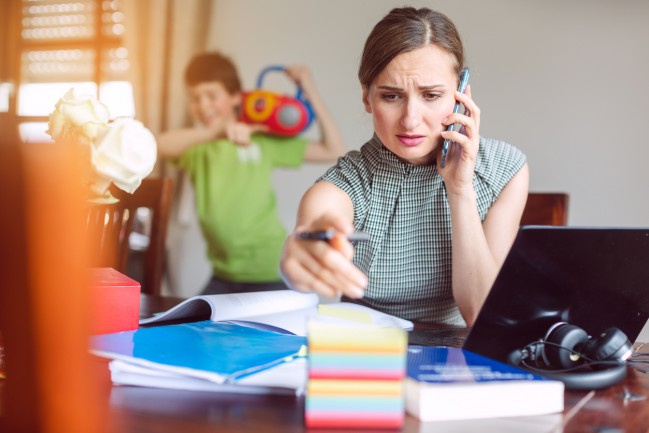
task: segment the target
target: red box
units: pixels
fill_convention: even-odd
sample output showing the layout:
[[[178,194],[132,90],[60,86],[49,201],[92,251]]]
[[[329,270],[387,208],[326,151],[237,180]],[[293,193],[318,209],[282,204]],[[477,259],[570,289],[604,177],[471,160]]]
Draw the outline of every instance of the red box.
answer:
[[[141,284],[112,268],[91,268],[90,273],[90,321],[91,335],[132,330],[138,329],[139,323],[140,294]]]

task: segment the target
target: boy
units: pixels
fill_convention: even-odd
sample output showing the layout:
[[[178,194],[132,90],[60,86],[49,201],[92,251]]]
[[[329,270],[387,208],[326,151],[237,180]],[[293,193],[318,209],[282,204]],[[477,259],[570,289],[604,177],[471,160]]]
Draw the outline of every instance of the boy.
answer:
[[[279,275],[279,262],[286,231],[277,214],[276,200],[271,181],[272,170],[277,167],[299,167],[303,161],[318,162],[334,162],[346,152],[337,128],[318,94],[309,70],[304,67],[293,66],[286,69],[286,74],[299,85],[312,106],[320,129],[321,140],[312,142],[300,137],[287,138],[268,135],[264,126],[243,124],[237,120],[242,101],[241,84],[236,68],[230,59],[219,53],[213,52],[198,55],[191,60],[185,72],[185,82],[188,88],[191,114],[200,126],[165,132],[157,138],[160,156],[170,158],[189,175],[195,190],[197,213],[208,248],[208,257],[212,267],[213,276],[203,294],[287,289]]]

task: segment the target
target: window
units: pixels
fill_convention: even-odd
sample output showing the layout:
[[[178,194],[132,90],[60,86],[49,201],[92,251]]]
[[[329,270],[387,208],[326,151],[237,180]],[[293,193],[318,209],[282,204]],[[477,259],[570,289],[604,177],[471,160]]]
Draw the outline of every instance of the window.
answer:
[[[63,1],[41,0],[20,0],[19,48],[15,56],[20,65],[17,77],[12,80],[16,83],[17,99],[15,108],[9,107],[18,118],[20,134],[24,141],[47,141],[51,139],[45,133],[47,126],[47,117],[60,97],[71,87],[77,87],[85,92],[95,94],[109,109],[111,116],[134,116],[133,90],[127,76],[129,68],[128,51],[124,44],[125,21],[120,0],[85,0]]]

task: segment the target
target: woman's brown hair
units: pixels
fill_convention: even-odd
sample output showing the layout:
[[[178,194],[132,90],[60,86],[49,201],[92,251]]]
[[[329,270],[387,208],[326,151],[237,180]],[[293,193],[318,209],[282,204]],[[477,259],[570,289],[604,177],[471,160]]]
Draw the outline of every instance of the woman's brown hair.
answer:
[[[358,74],[359,79],[362,85],[368,87],[376,77],[397,55],[430,45],[435,45],[449,52],[456,60],[455,69],[458,77],[464,65],[464,57],[462,41],[455,26],[449,18],[445,15],[427,8],[416,9],[411,7],[394,8],[379,22],[375,26],[366,41],[362,56]]]

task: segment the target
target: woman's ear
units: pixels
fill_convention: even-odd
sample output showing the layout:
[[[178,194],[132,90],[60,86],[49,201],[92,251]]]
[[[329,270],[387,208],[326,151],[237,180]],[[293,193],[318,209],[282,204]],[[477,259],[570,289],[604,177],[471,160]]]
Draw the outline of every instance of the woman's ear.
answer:
[[[368,86],[364,85],[362,87],[362,100],[365,107],[366,112],[368,113],[372,113],[371,104],[370,106],[369,99],[369,90]]]

